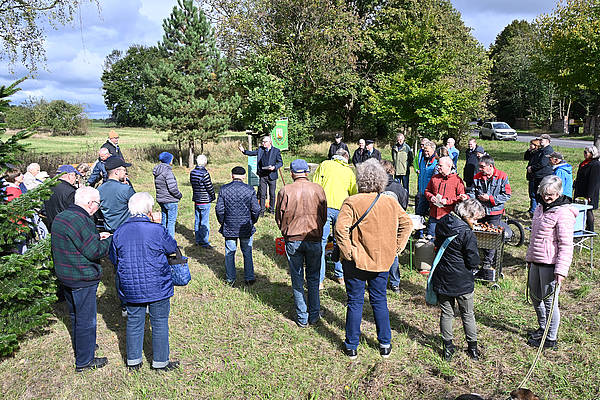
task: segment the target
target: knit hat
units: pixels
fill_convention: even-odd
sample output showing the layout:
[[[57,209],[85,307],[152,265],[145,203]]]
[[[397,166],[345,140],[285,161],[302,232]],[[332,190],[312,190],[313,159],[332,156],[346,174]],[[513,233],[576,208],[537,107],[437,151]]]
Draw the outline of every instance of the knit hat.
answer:
[[[231,172],[233,176],[234,175],[244,175],[246,174],[246,170],[242,167],[241,166],[237,166],[233,168]]]
[[[159,156],[159,160],[164,163],[169,164],[171,163],[174,157],[171,153],[167,152],[161,152]]]
[[[111,130],[108,135],[108,136],[110,139],[115,138],[119,138],[119,134],[117,133],[113,130]]]

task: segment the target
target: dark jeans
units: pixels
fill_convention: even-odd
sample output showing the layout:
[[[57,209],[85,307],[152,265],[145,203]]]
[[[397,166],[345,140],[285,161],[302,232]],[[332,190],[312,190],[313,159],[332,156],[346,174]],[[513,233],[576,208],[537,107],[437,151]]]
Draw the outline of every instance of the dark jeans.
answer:
[[[406,175],[395,175],[394,178],[399,181],[409,194],[409,190],[410,172],[411,171],[407,170]]]
[[[345,329],[346,333],[345,345],[347,349],[356,350],[359,344],[360,336],[361,332],[360,327],[362,321],[365,287],[366,286],[369,293],[369,300],[371,304],[376,325],[377,335],[380,346],[388,346],[391,342],[391,331],[387,301],[387,295],[386,291],[388,276],[388,271],[382,272],[370,272],[357,269],[353,261],[342,260],[344,278],[348,298]]]
[[[270,180],[268,176],[261,176],[259,180],[259,190],[258,195],[261,208],[261,213],[264,213],[266,206],[267,186],[269,193],[269,201],[270,209],[274,211],[275,205],[275,196],[276,186],[277,180]]]
[[[532,178],[529,182],[528,188],[529,192],[530,202],[530,206],[529,213],[533,214],[534,213],[537,206],[536,193],[535,183]]]
[[[64,287],[65,298],[68,306],[72,329],[72,345],[74,350],[76,367],[82,367],[86,366],[94,359],[96,339],[96,330],[97,322],[96,318],[97,312],[96,292],[97,294],[98,283],[91,286],[75,289]]]
[[[487,266],[485,265],[494,266],[494,261],[496,254],[496,250],[491,249],[491,250],[483,250],[484,255],[484,259],[482,261],[482,265]],[[487,215],[483,218],[477,222],[484,223],[488,223],[494,226],[499,226],[502,217],[501,213],[497,215]]]

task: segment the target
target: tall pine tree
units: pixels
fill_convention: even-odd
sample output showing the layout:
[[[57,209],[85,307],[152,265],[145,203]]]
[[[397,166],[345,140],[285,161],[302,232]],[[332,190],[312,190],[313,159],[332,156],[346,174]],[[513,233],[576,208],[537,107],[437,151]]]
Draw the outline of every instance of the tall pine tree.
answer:
[[[149,74],[154,80],[154,85],[157,89],[158,111],[153,115],[149,115],[149,119],[155,128],[170,131],[169,140],[188,144],[188,167],[193,167],[196,142],[200,141],[200,149],[202,153],[204,143],[224,133],[240,103],[240,97],[230,91],[230,78],[225,59],[221,55],[217,48],[213,32],[203,12],[194,5],[192,0],[178,0],[178,6],[174,7],[172,13],[163,23],[164,34],[163,39],[158,45],[162,57],[156,66],[150,66]]]

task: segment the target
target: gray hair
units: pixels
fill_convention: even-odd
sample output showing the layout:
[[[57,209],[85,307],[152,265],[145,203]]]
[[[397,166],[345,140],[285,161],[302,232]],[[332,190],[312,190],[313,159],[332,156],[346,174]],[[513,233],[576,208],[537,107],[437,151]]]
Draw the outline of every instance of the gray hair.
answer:
[[[129,211],[131,215],[146,214],[150,213],[154,204],[154,198],[147,192],[140,192],[136,193],[129,199],[128,204]]]
[[[451,158],[447,156],[444,156],[439,159],[438,164],[445,164],[448,166],[453,166],[453,162]]]
[[[203,167],[207,165],[207,159],[206,155],[202,154],[201,154],[197,156],[197,165],[201,167]]]
[[[84,186],[76,190],[74,198],[74,203],[79,206],[83,207],[88,205],[89,202],[94,201],[98,201],[99,203],[100,198],[100,194],[98,190],[92,187],[88,186]]]
[[[335,155],[341,156],[344,157],[347,161],[349,158],[349,154],[345,149],[341,148],[336,151]]]
[[[448,138],[446,142],[447,143],[452,143],[454,146],[455,142],[455,139],[453,138]]]
[[[599,158],[600,156],[598,148],[596,146],[592,145],[593,146],[589,146],[585,147],[584,151],[592,155],[592,158],[595,159]]]
[[[432,141],[428,139],[426,139],[426,140],[423,145],[425,146],[423,147],[428,147],[433,149],[435,152],[436,146],[436,144]]]
[[[37,163],[32,163],[27,166],[27,172],[30,172],[30,174],[32,170],[37,169],[39,172],[40,170],[40,165]]]
[[[555,175],[549,175],[544,177],[539,185],[537,193],[542,196],[545,194],[553,193],[557,193],[562,196],[563,192],[563,186],[561,178]]]
[[[100,156],[104,154],[110,154],[109,150],[106,148],[103,147],[99,149],[98,154]]]
[[[495,163],[493,158],[489,155],[483,155],[479,160],[479,162],[484,164],[487,166],[495,166]]]
[[[396,139],[401,139],[399,138],[405,139],[405,135],[402,133],[398,133],[396,137]]]
[[[357,165],[356,168],[357,184],[359,193],[366,193],[375,192],[380,193],[384,191],[388,183],[388,176],[385,170],[378,160],[373,158],[371,158]]]
[[[454,212],[458,215],[463,219],[467,220],[474,219],[479,219],[485,216],[485,210],[481,203],[478,200],[470,198],[466,200],[458,203],[455,208]]]

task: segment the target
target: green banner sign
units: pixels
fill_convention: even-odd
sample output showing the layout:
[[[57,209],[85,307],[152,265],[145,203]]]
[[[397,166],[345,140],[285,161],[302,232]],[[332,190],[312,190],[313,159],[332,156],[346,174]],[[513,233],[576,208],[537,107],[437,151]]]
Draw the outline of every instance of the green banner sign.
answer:
[[[285,119],[277,120],[276,124],[271,133],[271,137],[273,146],[281,150],[288,150],[288,122],[287,118]]]

